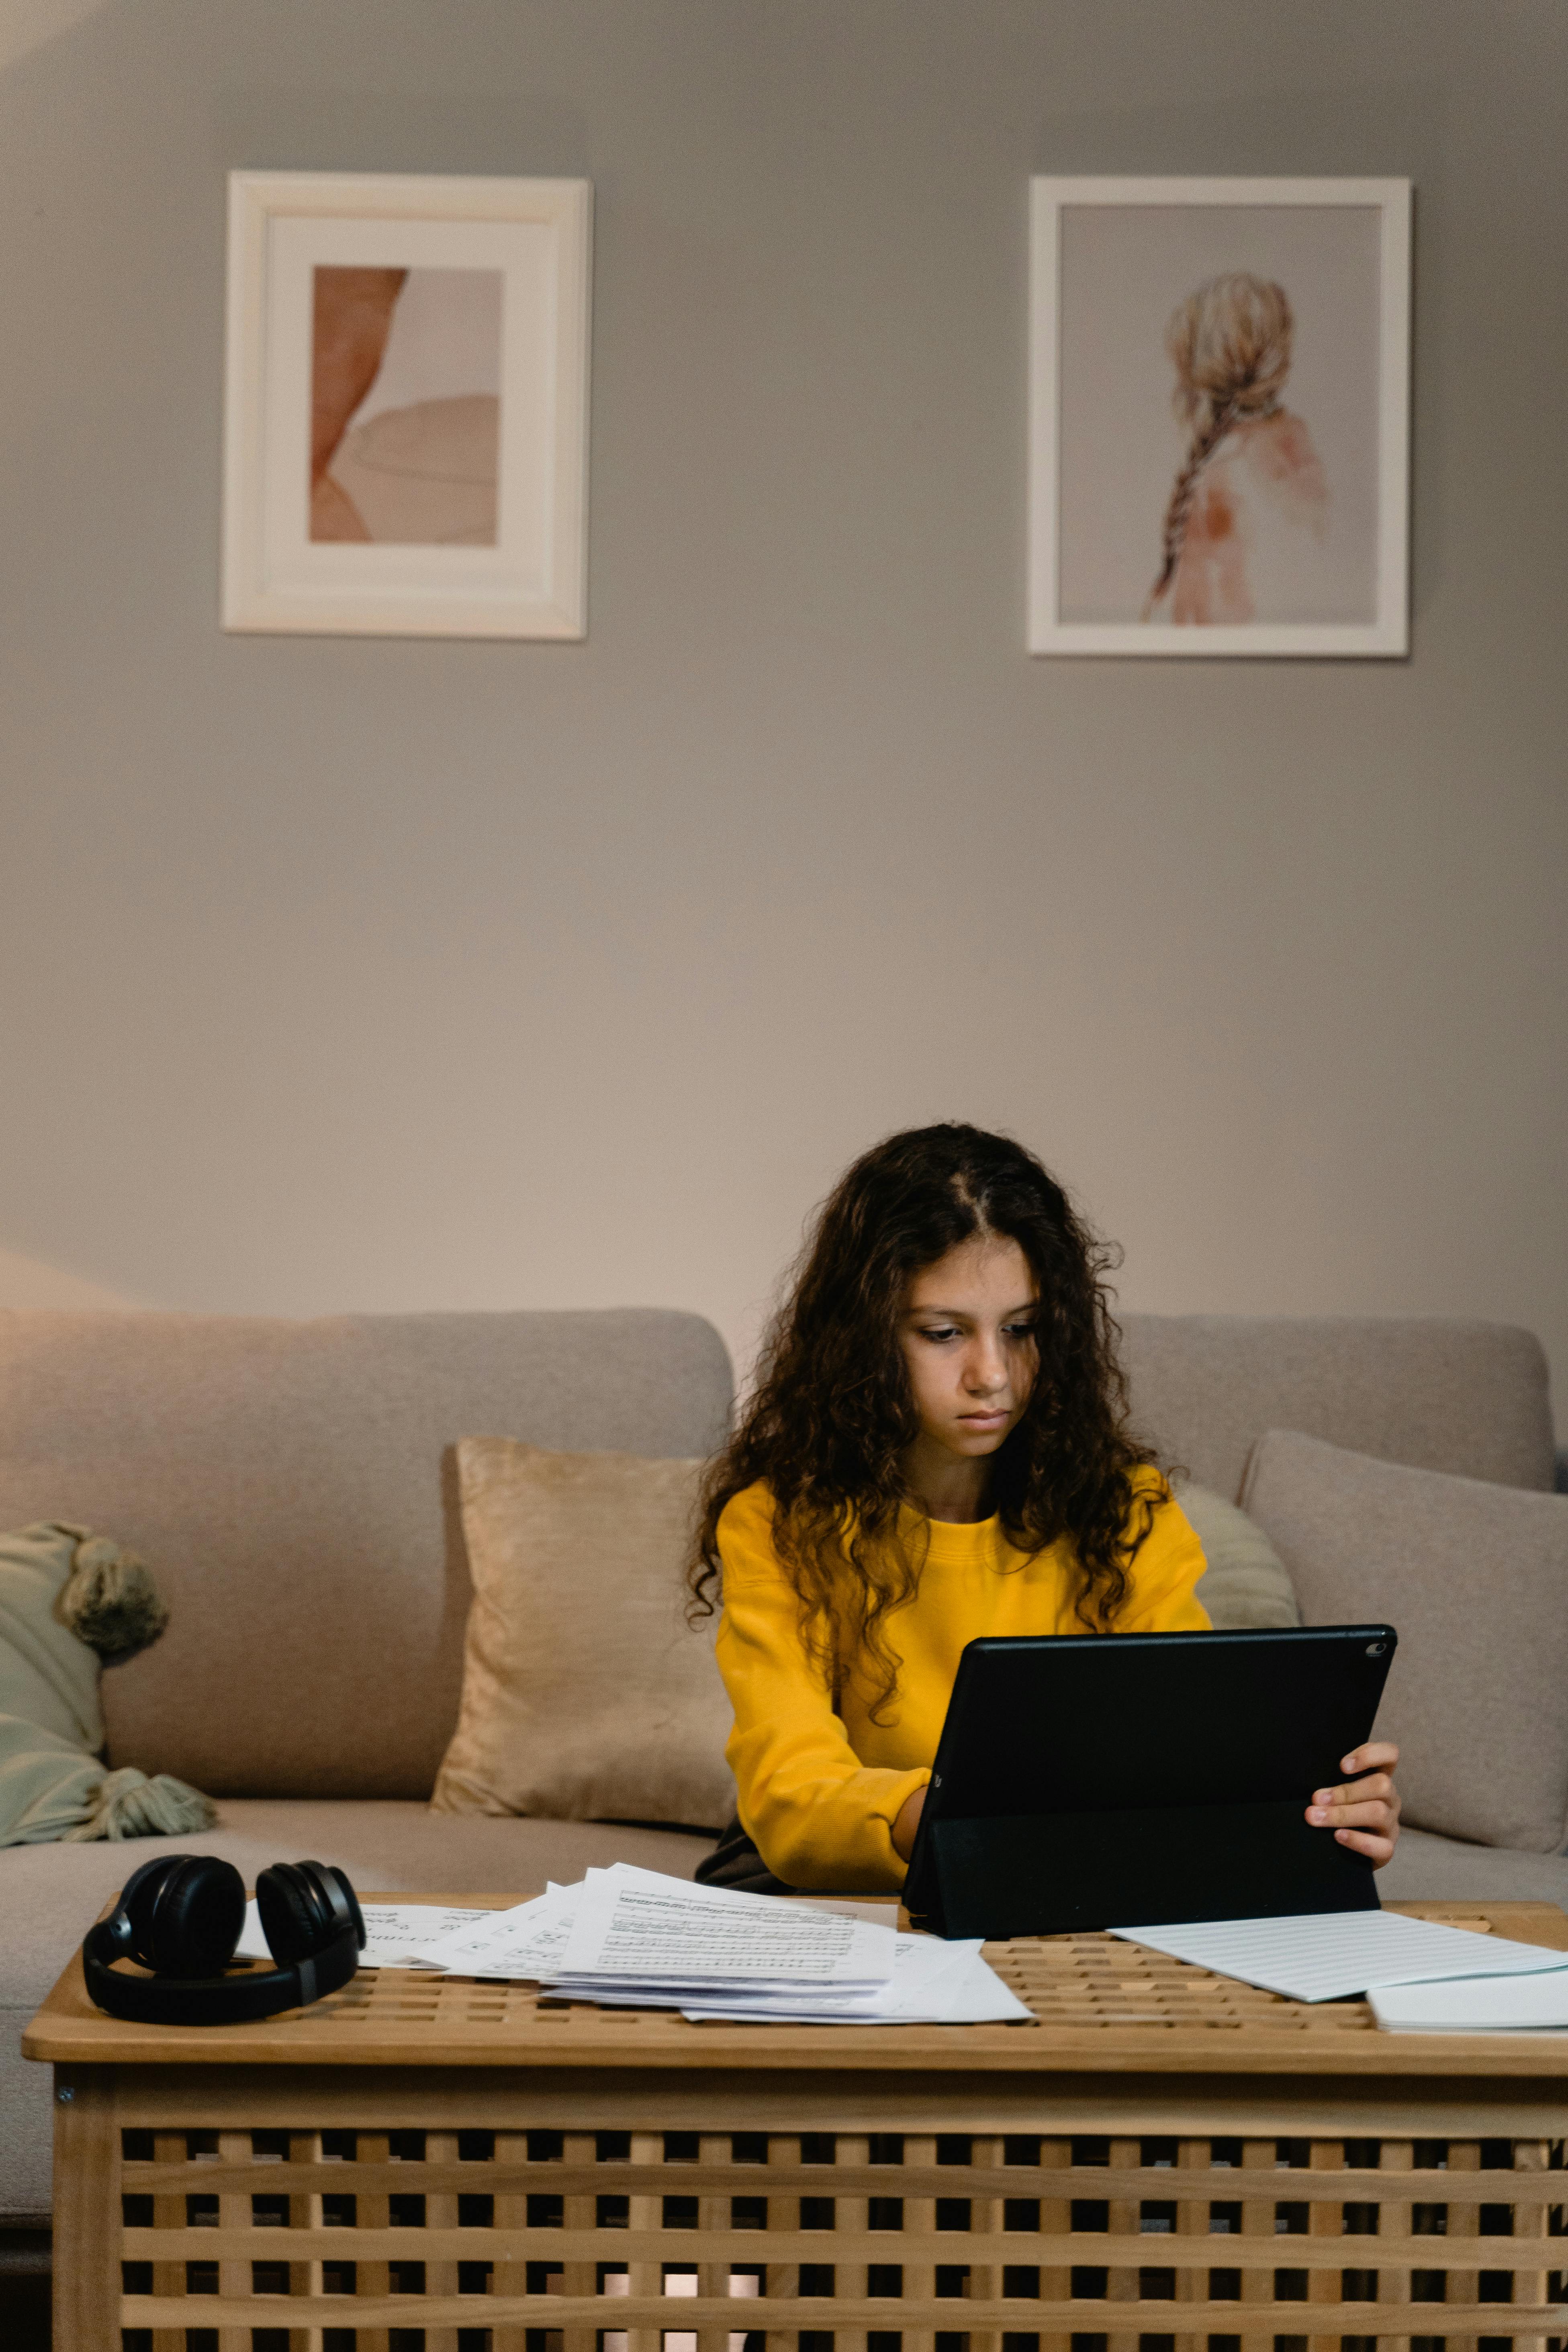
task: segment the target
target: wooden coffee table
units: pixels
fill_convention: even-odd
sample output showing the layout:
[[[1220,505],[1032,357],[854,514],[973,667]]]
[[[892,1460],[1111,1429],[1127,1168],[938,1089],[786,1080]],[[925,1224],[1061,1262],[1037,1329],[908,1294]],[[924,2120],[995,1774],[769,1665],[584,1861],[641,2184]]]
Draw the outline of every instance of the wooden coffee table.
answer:
[[[92,2008],[74,1961],[27,2030],[25,2053],[55,2066],[56,2352],[1371,2352],[1373,2338],[1427,2351],[1568,2340],[1561,2271],[1568,2267],[1568,2039],[1380,2035],[1361,2002],[1303,2007],[1098,1935],[1013,1942],[987,1955],[1032,2010],[1035,2024],[889,2028],[689,2025],[675,2015],[555,2004],[529,1988],[396,1971],[370,1974],[304,2013],[227,2030],[123,2024]],[[1394,1906],[1567,1949],[1568,1919],[1552,1905]]]

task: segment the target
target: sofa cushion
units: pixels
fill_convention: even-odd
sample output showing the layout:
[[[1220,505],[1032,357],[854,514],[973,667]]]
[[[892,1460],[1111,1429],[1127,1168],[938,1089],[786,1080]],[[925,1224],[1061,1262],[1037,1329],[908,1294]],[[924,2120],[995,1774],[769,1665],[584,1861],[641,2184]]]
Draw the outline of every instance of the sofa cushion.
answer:
[[[457,1447],[463,1526],[473,1589],[458,1722],[434,1788],[436,1810],[724,1826],[735,1811],[735,1788],[723,1754],[732,1718],[713,1654],[713,1620],[695,1629],[686,1624],[684,1576],[697,1517],[700,1461],[654,1460],[623,1452],[559,1453],[503,1438],[467,1437]]]
[[[311,1858],[342,1866],[361,1893],[505,1894],[518,1897],[542,1891],[549,1879],[570,1884],[590,1868],[620,1860],[686,1878],[712,1844],[710,1837],[580,1822],[433,1815],[423,1802],[228,1801],[216,1827],[194,1837],[139,1840],[132,1844],[15,1848],[0,1853],[0,2214],[42,2213],[50,2203],[50,2069],[20,2057],[19,2036],[95,1917],[140,1864],[169,1852],[215,1853],[237,1864],[248,1885],[273,1861]]]
[[[1215,1630],[1296,1626],[1300,1622],[1300,1610],[1287,1569],[1263,1530],[1236,1506],[1205,1487],[1183,1482],[1176,1486],[1176,1499],[1201,1542],[1207,1565],[1194,1593]]]
[[[1402,1833],[1393,1859],[1375,1877],[1379,1895],[1384,1902],[1468,1900],[1500,1902],[1550,1901],[1568,1912],[1568,1855],[1521,1853],[1449,1838],[1407,1827]]]
[[[1529,1331],[1490,1323],[1433,1318],[1126,1315],[1121,1320],[1135,1425],[1194,1478],[1227,1497],[1237,1498],[1251,1445],[1269,1428],[1291,1428],[1372,1456],[1511,1486],[1551,1490],[1554,1476],[1554,1448],[1545,1354]]]
[[[1245,1508],[1269,1534],[1288,1565],[1308,1624],[1389,1621],[1400,1637],[1377,1727],[1403,1750],[1399,1777],[1405,1815],[1414,1825],[1484,1843],[1546,1853],[1563,1848],[1568,1808],[1568,1499],[1381,1463],[1292,1432],[1270,1431],[1255,1450],[1244,1489]]]
[[[66,1518],[110,1533],[155,1562],[173,1622],[161,1644],[107,1676],[103,1690],[110,1760],[174,1774],[215,1793],[427,1797],[456,1717],[469,1584],[458,1520],[453,1443],[468,1430],[496,1428],[539,1444],[689,1456],[707,1452],[722,1433],[730,1393],[729,1364],[719,1336],[699,1317],[649,1310],[353,1317],[306,1321],[143,1313],[64,1314],[0,1311],[0,1526]]]

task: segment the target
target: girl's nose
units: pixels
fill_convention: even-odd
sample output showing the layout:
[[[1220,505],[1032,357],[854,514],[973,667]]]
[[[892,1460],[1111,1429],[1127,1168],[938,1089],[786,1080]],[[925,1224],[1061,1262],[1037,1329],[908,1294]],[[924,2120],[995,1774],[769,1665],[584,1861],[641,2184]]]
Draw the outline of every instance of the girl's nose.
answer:
[[[967,1385],[973,1393],[989,1393],[1004,1386],[1006,1379],[1006,1369],[1000,1343],[994,1339],[977,1339],[967,1368]]]

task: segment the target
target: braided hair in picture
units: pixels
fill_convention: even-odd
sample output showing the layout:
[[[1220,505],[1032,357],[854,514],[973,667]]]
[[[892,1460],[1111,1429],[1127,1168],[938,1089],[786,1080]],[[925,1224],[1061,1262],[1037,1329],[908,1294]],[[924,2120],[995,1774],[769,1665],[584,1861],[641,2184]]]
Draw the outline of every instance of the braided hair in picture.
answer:
[[[1190,437],[1163,518],[1160,568],[1143,609],[1143,619],[1234,620],[1251,618],[1251,599],[1243,570],[1234,493],[1213,479],[1216,459],[1247,451],[1259,458],[1261,484],[1314,522],[1327,502],[1321,472],[1303,424],[1284,409],[1281,397],[1291,366],[1295,322],[1289,299],[1281,285],[1247,272],[1232,272],[1211,278],[1177,306],[1165,326],[1165,348],[1175,373],[1172,406]]]

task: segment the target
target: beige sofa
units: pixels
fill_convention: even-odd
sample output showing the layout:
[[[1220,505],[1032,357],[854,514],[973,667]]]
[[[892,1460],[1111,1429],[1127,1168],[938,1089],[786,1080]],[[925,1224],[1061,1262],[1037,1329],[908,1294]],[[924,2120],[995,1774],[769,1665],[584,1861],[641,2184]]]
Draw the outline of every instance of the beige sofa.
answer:
[[[219,1827],[189,1844],[230,1856],[250,1878],[269,1861],[310,1855],[342,1864],[364,1889],[528,1892],[618,1856],[688,1875],[710,1840],[672,1829],[429,1815],[425,1802],[456,1715],[468,1586],[453,1487],[453,1443],[465,1433],[510,1433],[550,1447],[697,1455],[719,1437],[730,1403],[730,1365],[716,1332],[691,1315],[630,1312],[355,1317],[305,1322],[189,1316],[0,1313],[0,1528],[59,1517],[115,1534],[153,1563],[174,1612],[162,1643],[104,1678],[110,1761],[176,1773],[219,1799]],[[1368,1454],[1516,1486],[1550,1488],[1554,1463],[1544,1360],[1528,1333],[1478,1323],[1128,1317],[1127,1341],[1137,1420],[1202,1483],[1234,1496],[1254,1441],[1268,1428],[1297,1429]],[[103,1902],[164,1840],[16,1848],[0,1852],[0,2217],[41,2217],[49,2203],[49,2102],[46,2072],[19,2059],[18,2032]],[[1409,1833],[1384,1883],[1388,1895],[1568,1897],[1568,1861]]]

